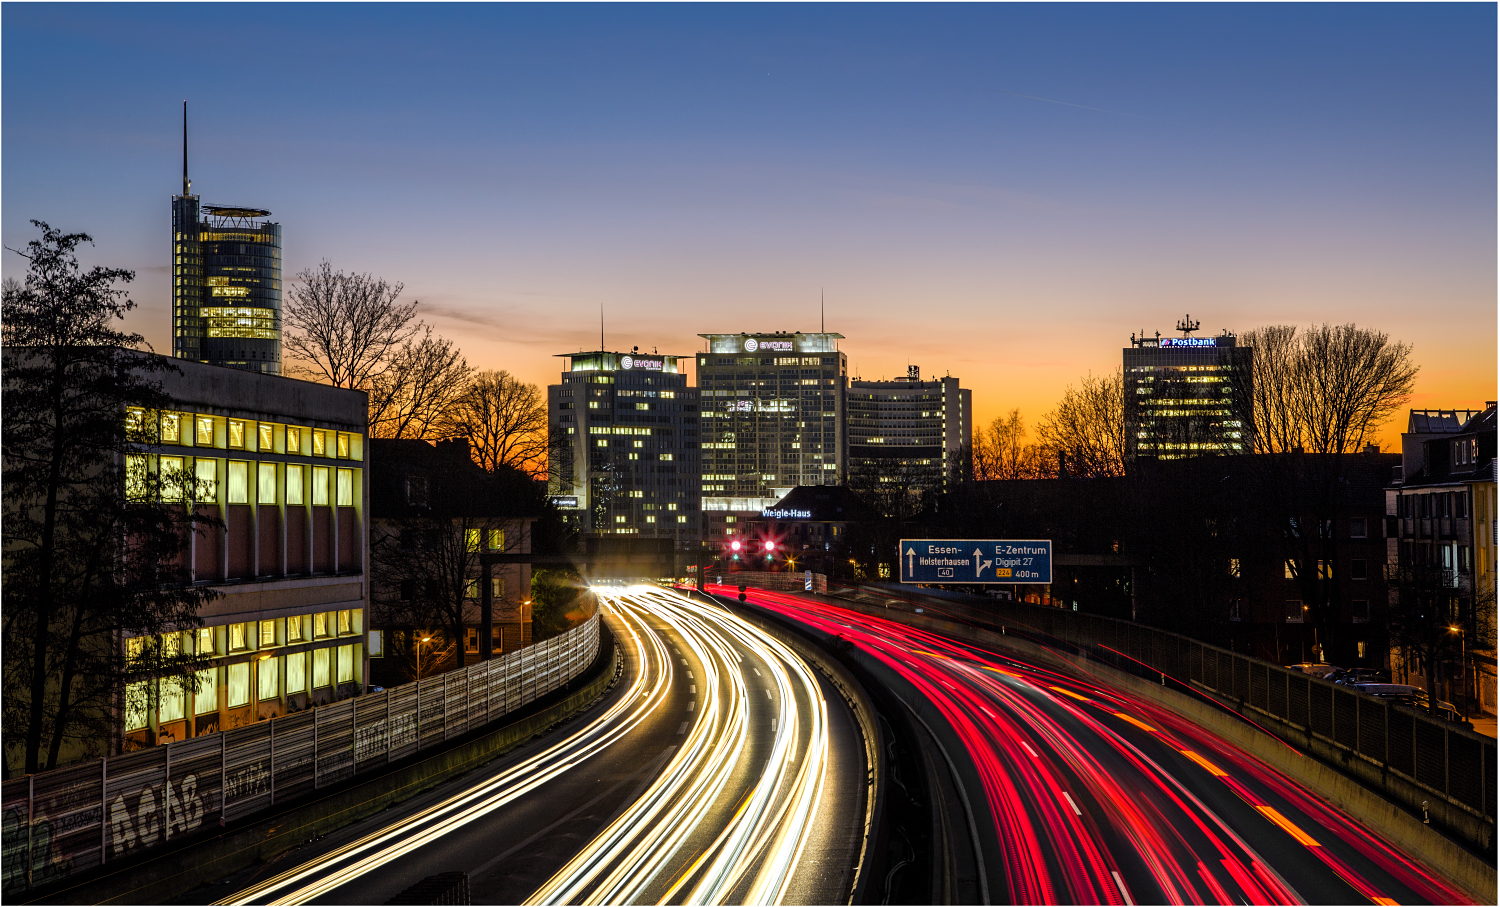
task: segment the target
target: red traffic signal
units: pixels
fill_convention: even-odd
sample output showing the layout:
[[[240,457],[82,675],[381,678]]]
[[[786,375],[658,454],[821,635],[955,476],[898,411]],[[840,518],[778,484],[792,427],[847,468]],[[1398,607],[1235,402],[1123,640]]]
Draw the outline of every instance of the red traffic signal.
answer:
[[[741,542],[737,540],[733,540],[730,545],[730,549],[737,552],[741,550]]]
[[[776,547],[776,543],[770,540],[764,541],[764,550],[768,552],[774,551]]]

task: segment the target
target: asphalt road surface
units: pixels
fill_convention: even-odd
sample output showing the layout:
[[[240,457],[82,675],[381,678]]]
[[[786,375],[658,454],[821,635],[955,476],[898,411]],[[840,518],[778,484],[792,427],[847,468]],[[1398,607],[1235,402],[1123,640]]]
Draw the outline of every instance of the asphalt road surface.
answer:
[[[229,904],[297,903],[383,904],[432,874],[467,872],[473,903],[847,903],[862,845],[867,796],[862,738],[843,700],[783,644],[718,606],[654,587],[598,589],[625,657],[623,680],[592,709],[479,770],[263,866],[197,891],[198,900]]]
[[[1107,687],[974,645],[803,597],[756,591],[749,600],[812,628],[843,636],[892,684],[909,684],[928,705],[936,736],[968,779],[984,899],[996,903],[1172,904],[1185,903],[1464,903],[1471,900],[1436,873],[1286,777],[1171,712]]]

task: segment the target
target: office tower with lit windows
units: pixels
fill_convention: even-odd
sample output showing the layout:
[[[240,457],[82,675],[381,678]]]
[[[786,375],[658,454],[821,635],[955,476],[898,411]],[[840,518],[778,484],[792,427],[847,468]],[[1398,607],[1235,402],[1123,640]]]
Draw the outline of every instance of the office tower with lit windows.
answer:
[[[1177,459],[1196,456],[1249,453],[1252,427],[1252,348],[1237,345],[1235,335],[1226,331],[1215,337],[1193,337],[1199,323],[1186,318],[1177,325],[1182,337],[1131,336],[1131,346],[1123,350],[1123,375],[1125,451],[1126,461]]]
[[[281,374],[281,226],[266,219],[271,213],[263,209],[234,206],[204,205],[192,192],[187,170],[186,104],[184,109],[183,192],[172,199],[173,221],[173,356],[180,358],[274,375]]]
[[[578,530],[593,535],[633,535],[696,542],[700,532],[700,483],[698,394],[678,367],[679,357],[640,352],[637,348],[628,353],[601,350],[560,355],[569,361],[560,384],[549,386],[549,492],[564,514],[573,516]]]
[[[702,334],[708,349],[698,355],[698,385],[703,424],[703,507],[705,511],[756,512],[772,506],[799,485],[841,485],[846,473],[845,401],[848,362],[836,343],[844,336],[836,333],[779,332],[775,333]]]
[[[972,430],[972,391],[960,387],[957,377],[921,379],[918,366],[909,366],[907,376],[889,381],[851,379],[847,396],[849,468],[852,477],[879,482],[882,478],[903,482],[909,487],[941,491],[967,471],[964,460]]]

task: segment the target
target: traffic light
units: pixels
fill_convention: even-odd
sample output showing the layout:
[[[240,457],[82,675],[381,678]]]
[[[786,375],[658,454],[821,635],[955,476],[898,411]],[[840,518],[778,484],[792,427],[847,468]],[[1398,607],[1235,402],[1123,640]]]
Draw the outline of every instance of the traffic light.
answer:
[[[766,540],[763,544],[763,548],[765,555],[766,562],[773,562],[775,557],[776,543],[771,540]]]
[[[747,596],[746,595],[747,585],[740,585],[739,588],[738,600],[743,604],[746,600]]]
[[[742,544],[738,539],[731,541],[729,548],[729,558],[733,560],[739,560],[742,548]]]

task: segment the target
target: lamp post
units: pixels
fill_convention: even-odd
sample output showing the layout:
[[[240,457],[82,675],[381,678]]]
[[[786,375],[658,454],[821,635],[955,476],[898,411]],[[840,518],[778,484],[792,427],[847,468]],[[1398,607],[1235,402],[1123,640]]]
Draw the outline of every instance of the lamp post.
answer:
[[[1448,628],[1450,633],[1455,633],[1459,636],[1461,649],[1460,669],[1463,680],[1463,695],[1459,704],[1463,711],[1463,717],[1468,718],[1470,691],[1469,672],[1467,664],[1466,643],[1466,634],[1464,628],[1458,625],[1453,625]]]

